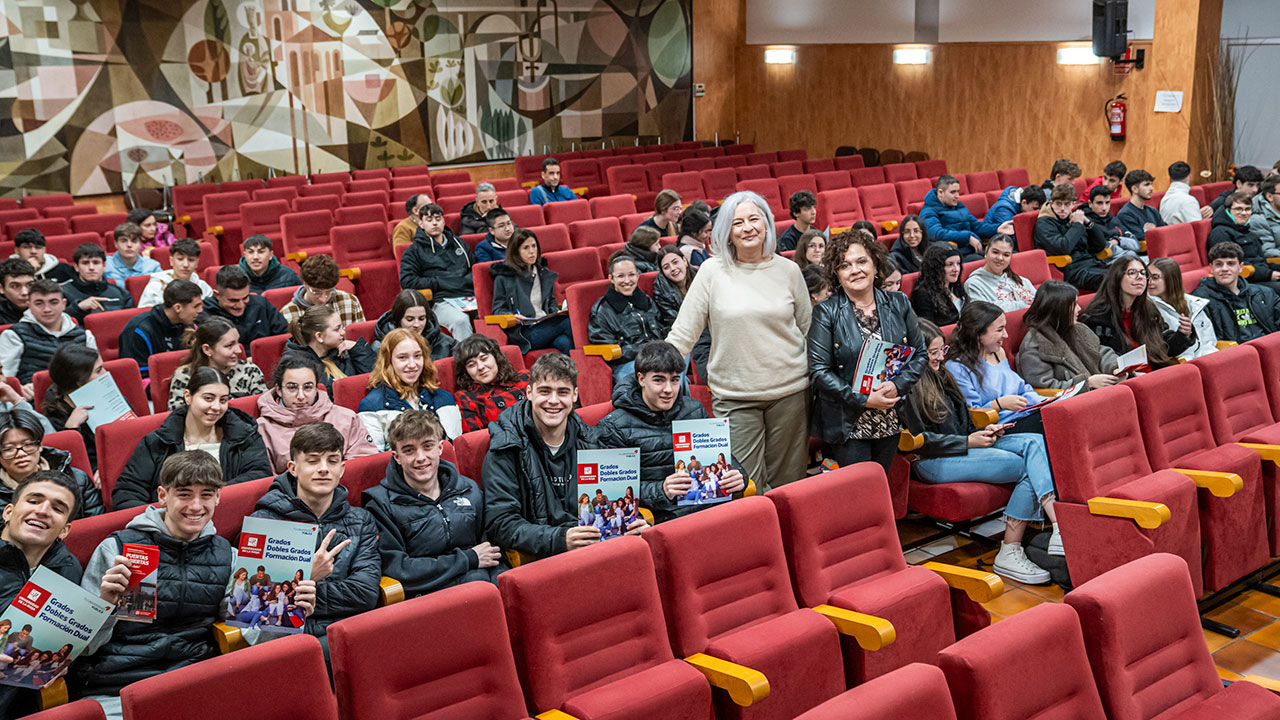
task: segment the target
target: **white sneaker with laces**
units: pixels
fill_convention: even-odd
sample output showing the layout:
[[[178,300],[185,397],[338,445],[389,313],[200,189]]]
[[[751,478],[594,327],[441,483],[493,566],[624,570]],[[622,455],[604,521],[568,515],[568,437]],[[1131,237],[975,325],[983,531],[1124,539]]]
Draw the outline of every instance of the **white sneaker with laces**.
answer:
[[[993,570],[997,574],[1025,584],[1045,584],[1051,581],[1050,573],[1034,563],[1028,558],[1022,545],[1017,543],[1008,544],[1001,542],[1000,549],[993,564]]]
[[[1051,556],[1061,557],[1065,557],[1065,554],[1059,529],[1056,523],[1053,526],[1051,535],[1047,545],[1047,554]]]

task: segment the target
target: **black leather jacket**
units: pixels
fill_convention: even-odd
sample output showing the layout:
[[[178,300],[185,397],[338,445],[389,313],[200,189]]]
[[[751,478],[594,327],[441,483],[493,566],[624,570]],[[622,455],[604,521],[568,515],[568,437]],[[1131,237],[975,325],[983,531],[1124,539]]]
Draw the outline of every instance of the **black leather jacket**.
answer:
[[[949,413],[939,422],[934,423],[920,415],[924,428],[922,445],[915,453],[923,458],[930,458],[966,455],[968,450],[968,436],[977,430],[972,421],[969,409],[963,396],[948,389],[944,395]],[[946,372],[945,368],[939,372]]]

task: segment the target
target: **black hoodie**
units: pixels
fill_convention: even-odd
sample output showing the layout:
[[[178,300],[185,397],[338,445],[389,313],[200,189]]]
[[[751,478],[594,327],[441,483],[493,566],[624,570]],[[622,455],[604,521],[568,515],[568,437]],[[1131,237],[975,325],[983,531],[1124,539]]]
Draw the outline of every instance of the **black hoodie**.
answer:
[[[1244,256],[1241,263],[1254,266],[1255,272],[1250,279],[1254,282],[1267,282],[1275,277],[1275,273],[1280,272],[1277,267],[1268,263],[1259,237],[1249,232],[1247,226],[1239,225],[1231,215],[1228,208],[1223,207],[1215,211],[1212,216],[1211,227],[1206,243],[1206,252],[1221,242],[1233,242],[1240,246]],[[1258,273],[1268,273],[1269,277],[1263,277]]]
[[[267,290],[301,285],[301,280],[295,271],[279,262],[277,258],[273,257],[267,267],[261,275],[254,274],[243,257],[239,262],[239,266],[249,278],[251,292],[255,294],[262,294]]]
[[[233,324],[240,332],[240,341],[247,348],[253,340],[288,333],[288,325],[280,311],[261,295],[250,294],[246,299],[247,303],[243,314],[236,318],[223,308],[215,297],[206,298],[203,303],[203,313],[197,320],[197,324],[209,316],[222,318]]]
[[[84,282],[77,276],[61,285],[67,304],[66,310],[77,322],[81,322],[91,312],[80,308],[79,303],[91,297],[106,298],[99,303],[103,306],[103,311],[91,311],[99,312],[133,308],[136,304],[132,296],[123,288],[105,280],[94,282]],[[0,297],[0,306],[8,301]]]
[[[486,233],[488,229],[485,217],[478,214],[475,209],[475,201],[471,201],[462,207],[460,213],[460,230],[462,235]]]
[[[148,377],[148,362],[151,355],[183,349],[182,337],[188,326],[170,321],[163,306],[157,305],[129,320],[119,338],[119,358],[133,358],[138,363],[143,377]]]
[[[618,360],[608,361],[611,366],[634,360],[641,345],[649,341],[663,338],[657,305],[638,286],[630,296],[624,296],[610,286],[604,296],[593,305],[590,312],[588,328],[589,342],[597,344],[618,344],[622,350]]]
[[[6,297],[0,295],[0,323],[5,324],[12,324],[20,321],[25,311],[25,308],[19,308]]]
[[[470,248],[447,228],[443,232],[443,243],[438,243],[427,237],[424,231],[420,228],[402,257],[400,267],[400,281],[402,289],[431,290],[435,299],[467,297],[474,294],[471,268],[473,260]]]
[[[918,273],[920,269],[920,261],[928,245],[927,240],[922,240],[917,249],[921,252],[919,258],[900,236],[895,241],[889,253],[889,257],[893,260],[896,267],[903,275],[910,273]]]
[[[432,360],[437,361],[452,355],[455,342],[453,338],[443,333],[433,312],[426,312],[426,324],[423,330],[423,334],[430,348]],[[392,314],[390,309],[379,317],[375,325],[375,341],[380,342],[393,330],[397,327],[392,318]]]
[[[1280,330],[1280,297],[1269,288],[1247,282],[1243,277],[1238,278],[1238,295],[1221,285],[1213,276],[1201,278],[1199,286],[1191,294],[1209,300],[1206,310],[1219,341],[1232,341],[1241,343]]]

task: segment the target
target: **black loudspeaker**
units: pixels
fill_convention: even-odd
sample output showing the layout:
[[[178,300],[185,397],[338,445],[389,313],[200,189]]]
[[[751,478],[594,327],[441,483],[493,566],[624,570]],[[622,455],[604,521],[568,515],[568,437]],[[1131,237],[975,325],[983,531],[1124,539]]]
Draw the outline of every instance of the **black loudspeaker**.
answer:
[[[1127,48],[1128,16],[1128,0],[1092,0],[1092,41],[1094,54],[1100,57],[1108,57],[1114,60],[1123,56]]]

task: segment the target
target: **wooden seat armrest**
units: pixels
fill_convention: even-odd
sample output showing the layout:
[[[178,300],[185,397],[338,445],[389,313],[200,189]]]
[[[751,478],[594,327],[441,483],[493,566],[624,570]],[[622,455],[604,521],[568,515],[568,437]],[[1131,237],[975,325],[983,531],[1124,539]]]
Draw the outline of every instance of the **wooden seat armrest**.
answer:
[[[743,497],[751,497],[757,495],[759,492],[758,487],[752,479],[748,478],[746,481],[746,486],[743,491]]]
[[[923,444],[923,435],[915,435],[904,429],[900,431],[898,446],[899,451],[909,453],[918,450]]]
[[[213,623],[213,632],[220,654],[226,654],[249,646],[243,637],[240,628],[233,627],[223,622]]]
[[[297,252],[287,253],[284,256],[288,259],[300,264],[303,261],[308,257],[308,253],[305,251],[295,251]]]
[[[425,298],[429,300],[433,299],[433,291],[429,289],[419,289],[418,292]]]
[[[1171,512],[1167,506],[1161,503],[1120,499],[1099,496],[1089,499],[1088,505],[1091,515],[1104,516],[1132,519],[1139,527],[1146,529],[1156,529],[1171,519]]]
[[[68,688],[65,677],[60,677],[39,690],[39,694],[38,705],[40,710],[46,710],[69,703],[69,695]]]
[[[1139,248],[1140,252],[1145,253],[1147,252],[1147,241],[1143,240],[1139,242]]]
[[[833,623],[840,634],[854,638],[862,649],[870,651],[878,650],[894,642],[896,638],[896,631],[891,622],[886,619],[825,604],[816,606],[814,610],[828,619]]]
[[[535,720],[579,720],[576,716],[571,715],[560,710],[556,709],[543,712],[535,716]]]
[[[1046,397],[1055,397],[1062,393],[1063,390],[1048,388],[1035,388],[1034,391],[1039,395]]]
[[[533,181],[529,181],[522,183],[521,187],[527,189],[531,189],[539,184],[540,181],[535,180]]]
[[[379,584],[379,595],[378,606],[385,606],[397,603],[403,601],[405,597],[404,589],[402,583],[394,578],[386,576],[381,576]]]
[[[1241,681],[1253,683],[1262,687],[1276,694],[1280,694],[1280,680],[1277,680],[1259,675],[1254,675],[1245,675]]]
[[[1113,254],[1112,248],[1108,247],[1099,252],[1095,254],[1095,257],[1100,260],[1106,260],[1110,258]]]
[[[591,344],[583,347],[584,354],[598,356],[607,361],[616,360],[621,357],[621,350],[619,345],[613,344]]]
[[[1215,347],[1219,350],[1230,347],[1236,346],[1238,343],[1234,341],[1221,340],[1216,342]]]
[[[1280,445],[1274,445],[1254,443],[1237,443],[1240,445],[1254,451],[1260,456],[1263,461],[1268,461],[1280,464]]]
[[[975,602],[982,603],[989,602],[1001,596],[1004,591],[1003,581],[999,576],[993,573],[937,562],[927,562],[922,566],[938,574],[947,582],[950,587],[964,591],[969,598]]]
[[[361,276],[361,269],[357,267],[351,268],[342,268],[339,272],[340,277],[344,277],[357,282]]]
[[[1198,487],[1207,489],[1214,497],[1226,498],[1243,489],[1243,480],[1238,474],[1225,472],[1173,468],[1174,471],[1187,476],[1193,480]]]
[[[1047,256],[1046,260],[1048,264],[1053,265],[1059,268],[1063,268],[1071,263],[1071,257],[1068,255],[1053,255]]]
[[[999,418],[997,410],[989,408],[971,408],[970,409],[971,418],[974,425],[980,428],[997,423]]]
[[[770,690],[769,682],[762,672],[732,662],[701,653],[696,653],[683,659],[705,676],[711,686],[727,691],[735,704],[743,707],[747,707],[768,697]]]
[[[517,326],[519,322],[515,314],[493,314],[484,316],[485,324],[494,325],[504,329],[508,329]]]
[[[538,558],[531,554],[515,549],[507,549],[504,553],[509,565],[514,568],[534,561]]]

